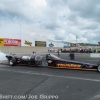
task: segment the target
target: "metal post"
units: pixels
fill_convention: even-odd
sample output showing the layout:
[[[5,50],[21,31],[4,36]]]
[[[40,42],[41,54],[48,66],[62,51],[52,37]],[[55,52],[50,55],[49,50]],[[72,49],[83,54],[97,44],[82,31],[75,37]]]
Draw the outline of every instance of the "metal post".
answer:
[[[21,44],[22,46],[21,34],[21,23],[20,25],[20,36]]]
[[[76,36],[76,48],[77,46],[77,34]]]
[[[59,50],[58,51],[58,57],[60,57]]]
[[[20,25],[20,40],[21,38],[21,23]]]

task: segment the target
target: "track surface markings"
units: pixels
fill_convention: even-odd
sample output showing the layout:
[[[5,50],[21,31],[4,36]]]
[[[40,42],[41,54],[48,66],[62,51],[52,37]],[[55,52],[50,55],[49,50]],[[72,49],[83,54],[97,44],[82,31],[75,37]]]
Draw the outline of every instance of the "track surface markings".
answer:
[[[63,76],[56,75],[46,74],[41,74],[43,73],[39,74],[41,73],[37,73],[30,71],[16,71],[2,68],[0,68],[0,71],[7,71],[17,73],[26,74],[33,75],[37,75],[42,76],[40,75],[45,76],[47,76],[57,78],[62,78],[69,79],[80,80],[87,81],[100,82],[100,80],[99,79],[95,79],[85,78],[77,77]]]

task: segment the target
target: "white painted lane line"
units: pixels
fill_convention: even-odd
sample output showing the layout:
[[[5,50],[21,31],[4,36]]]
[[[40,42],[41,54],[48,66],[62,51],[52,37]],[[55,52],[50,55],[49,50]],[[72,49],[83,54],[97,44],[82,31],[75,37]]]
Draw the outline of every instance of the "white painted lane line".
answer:
[[[10,67],[12,66],[8,66],[8,64],[0,64],[0,68],[6,67]]]
[[[17,73],[26,74],[33,75],[37,75],[42,76],[40,75],[45,76],[46,76],[58,78],[62,78],[69,79],[80,80],[87,81],[100,82],[100,80],[99,79],[95,79],[85,78],[76,77],[64,76],[53,75],[47,74],[37,73],[30,71],[15,71],[1,68],[0,70],[3,71],[7,71]]]
[[[100,93],[90,98],[84,99],[87,100],[100,100]]]

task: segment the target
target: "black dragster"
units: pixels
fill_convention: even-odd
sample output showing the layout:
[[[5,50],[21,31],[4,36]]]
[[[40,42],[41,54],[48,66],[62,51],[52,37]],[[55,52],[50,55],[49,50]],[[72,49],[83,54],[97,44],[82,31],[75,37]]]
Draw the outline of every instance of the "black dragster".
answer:
[[[43,66],[51,68],[59,68],[74,69],[89,70],[98,70],[96,71],[100,72],[100,63],[96,64],[93,64],[82,62],[72,60],[68,60],[60,58],[52,54],[46,54],[46,55],[45,57],[40,55],[32,56],[20,56],[20,57],[15,54],[9,54],[11,55],[6,55],[7,58],[10,66],[16,66],[14,65],[24,64],[29,66],[33,66],[31,65],[36,66]]]

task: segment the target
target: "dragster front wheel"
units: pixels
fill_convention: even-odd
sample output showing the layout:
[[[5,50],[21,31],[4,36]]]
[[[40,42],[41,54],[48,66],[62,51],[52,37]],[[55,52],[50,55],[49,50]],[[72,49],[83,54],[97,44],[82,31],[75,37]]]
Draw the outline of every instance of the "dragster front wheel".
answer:
[[[99,63],[97,69],[99,73],[100,71],[100,65]]]

